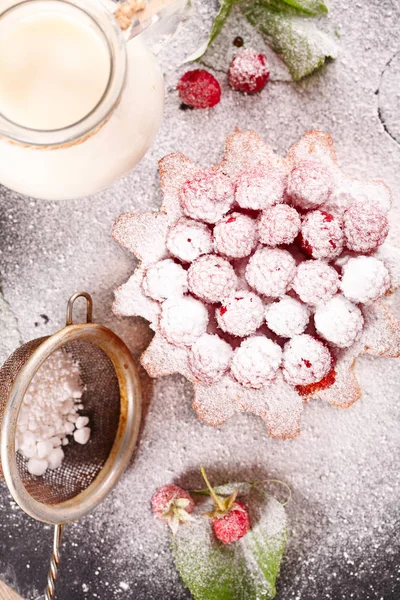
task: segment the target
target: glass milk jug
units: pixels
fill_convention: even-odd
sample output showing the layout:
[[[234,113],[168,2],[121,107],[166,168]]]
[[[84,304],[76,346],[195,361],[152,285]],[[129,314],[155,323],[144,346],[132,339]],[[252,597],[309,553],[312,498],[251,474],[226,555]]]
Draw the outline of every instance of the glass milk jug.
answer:
[[[191,0],[156,0],[156,10],[151,2],[143,11],[132,14],[142,0],[130,0],[124,5],[102,0],[0,0],[0,183],[20,193],[37,198],[54,200],[74,198],[89,195],[105,188],[132,169],[142,158],[157,133],[162,117],[164,98],[163,78],[155,56],[158,50],[190,15],[192,6]]]

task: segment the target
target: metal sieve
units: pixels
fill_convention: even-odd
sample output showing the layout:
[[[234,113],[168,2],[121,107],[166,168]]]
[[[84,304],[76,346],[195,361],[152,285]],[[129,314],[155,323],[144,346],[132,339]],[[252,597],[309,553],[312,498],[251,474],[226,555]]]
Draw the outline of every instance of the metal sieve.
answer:
[[[14,499],[25,512],[35,519],[55,526],[52,557],[44,599],[50,600],[54,598],[59,561],[59,553],[63,528],[66,523],[79,519],[94,509],[114,487],[128,464],[135,447],[141,418],[141,390],[135,363],[127,346],[111,330],[92,322],[93,305],[91,296],[85,292],[79,292],[68,300],[66,327],[51,336],[36,339],[23,345],[12,354],[0,370],[0,458],[0,474],[4,479]],[[25,459],[15,450],[15,441],[18,415],[24,396],[33,377],[41,366],[52,353],[61,348],[65,349],[79,362],[84,389],[81,401],[85,408],[80,412],[90,418],[91,436],[87,445],[72,443],[64,448],[65,456],[62,465],[53,471],[49,470],[41,477],[35,477],[28,472]],[[78,297],[85,297],[87,304],[87,317],[85,323],[73,323],[73,306]]]

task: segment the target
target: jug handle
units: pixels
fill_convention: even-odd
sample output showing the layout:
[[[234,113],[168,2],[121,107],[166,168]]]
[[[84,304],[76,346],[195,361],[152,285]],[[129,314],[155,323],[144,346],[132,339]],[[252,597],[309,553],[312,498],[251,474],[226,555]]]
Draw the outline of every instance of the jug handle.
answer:
[[[146,4],[144,0],[128,0],[120,5],[112,0],[108,0],[109,7],[113,6],[113,10],[115,18],[123,31],[128,42],[140,34],[155,55],[159,52],[181,28],[185,25],[192,15],[194,11],[194,7],[193,0],[151,0]],[[139,10],[137,8],[143,4],[143,9]]]

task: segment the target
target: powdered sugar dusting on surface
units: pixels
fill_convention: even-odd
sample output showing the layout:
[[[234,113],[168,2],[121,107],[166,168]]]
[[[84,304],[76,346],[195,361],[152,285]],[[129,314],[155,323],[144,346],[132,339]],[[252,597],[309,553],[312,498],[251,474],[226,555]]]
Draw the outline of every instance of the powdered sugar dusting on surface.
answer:
[[[148,377],[141,372],[146,401],[150,401],[137,456],[117,489],[92,516],[66,528],[62,554],[62,574],[57,586],[59,600],[82,599],[186,600],[190,599],[171,562],[168,530],[151,516],[149,500],[157,488],[171,480],[193,488],[203,486],[197,467],[203,461],[213,482],[275,476],[290,483],[295,500],[287,506],[290,530],[289,544],[278,582],[278,600],[348,600],[398,600],[400,583],[397,573],[400,551],[395,525],[398,515],[399,480],[393,476],[397,469],[400,408],[398,400],[399,361],[365,356],[357,360],[355,371],[362,387],[362,399],[347,410],[334,410],[324,401],[310,401],[303,416],[301,436],[290,442],[268,438],[264,423],[250,415],[239,415],[217,430],[200,424],[192,410],[193,387],[179,375],[154,382],[151,388]],[[153,210],[161,204],[155,163],[162,156],[180,149],[203,166],[220,159],[222,141],[236,127],[257,129],[276,151],[283,153],[307,128],[322,127],[334,135],[341,167],[358,179],[383,177],[398,197],[399,148],[378,120],[377,107],[383,99],[377,94],[381,73],[390,57],[398,52],[400,7],[389,1],[350,4],[343,0],[330,2],[331,24],[339,25],[341,51],[337,60],[297,85],[290,85],[280,60],[264,49],[272,66],[271,81],[260,95],[246,98],[224,85],[224,75],[215,73],[223,85],[223,100],[213,111],[179,111],[179,101],[173,89],[179,77],[174,66],[198,45],[199,30],[205,40],[217,8],[212,2],[197,1],[198,15],[165,54],[164,65],[169,90],[163,128],[152,150],[130,176],[97,197],[61,204],[31,201],[1,189],[1,279],[3,294],[17,316],[22,341],[47,334],[63,324],[65,299],[82,286],[94,293],[96,321],[108,323],[126,340],[137,358],[148,344],[152,333],[142,318],[120,319],[110,314],[112,289],[128,279],[134,268],[133,258],[108,238],[112,222],[123,211]],[[46,576],[52,530],[23,516],[1,485],[1,532],[2,546],[1,575],[26,598],[40,596]],[[235,50],[231,42],[236,34],[249,38],[242,25],[225,29],[207,63],[225,69]],[[10,318],[6,337],[0,335],[0,349],[5,340],[16,347],[19,339],[15,323]],[[399,210],[395,201],[390,217],[392,241],[399,238]],[[398,89],[397,82],[390,90],[385,102],[394,102]],[[399,315],[397,294],[386,300]],[[387,351],[385,332],[374,346]],[[262,38],[254,34],[251,43],[264,50]],[[392,259],[391,274],[400,264]],[[40,315],[51,317],[48,325]]]

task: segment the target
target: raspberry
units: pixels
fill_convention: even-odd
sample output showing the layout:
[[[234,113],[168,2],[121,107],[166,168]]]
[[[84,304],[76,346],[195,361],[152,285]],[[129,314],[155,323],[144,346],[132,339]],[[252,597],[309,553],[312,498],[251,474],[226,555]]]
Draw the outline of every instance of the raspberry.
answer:
[[[231,258],[241,258],[249,256],[257,244],[257,232],[256,221],[250,217],[242,214],[234,212],[225,217],[214,226],[214,245],[217,252]]]
[[[185,490],[177,486],[170,484],[162,487],[156,492],[151,501],[152,506],[152,510],[157,519],[167,522],[175,534],[180,524],[184,524],[191,519],[190,514],[194,509],[194,503],[189,493]]]
[[[341,348],[346,348],[352,345],[362,331],[364,319],[360,310],[358,307],[341,295],[336,295],[324,304],[319,305],[316,309],[314,317],[315,325],[318,332],[324,339]]]
[[[219,220],[229,211],[234,199],[234,191],[233,186],[230,180],[226,175],[211,169],[205,169],[198,172],[189,180],[184,183],[180,192],[180,199],[182,208],[184,213],[191,218],[209,223],[215,223]]]
[[[285,338],[290,338],[296,335],[303,333],[309,321],[309,311],[307,307],[297,300],[288,296],[284,296],[283,298],[267,306],[265,311],[266,321],[269,328],[278,335]]]
[[[270,75],[266,56],[252,49],[248,48],[239,52],[233,59],[229,68],[228,75],[229,83],[233,89],[250,94],[261,91],[265,87]]]
[[[271,166],[259,167],[254,169],[240,174],[236,181],[236,185],[235,200],[241,208],[255,210],[261,210],[282,202],[286,184],[286,171],[281,165]]]
[[[285,344],[283,351],[283,374],[288,383],[292,385],[307,385],[321,381],[327,375],[331,368],[333,362],[331,354],[324,344],[315,338],[307,334],[303,334],[294,337]]]
[[[390,286],[390,274],[383,262],[373,257],[360,256],[356,258],[350,258],[344,266],[343,271],[341,285],[341,289],[344,295],[350,300],[357,303],[365,303],[372,302],[376,300],[387,292]]]
[[[179,80],[177,88],[182,102],[188,106],[201,109],[213,107],[220,102],[221,96],[221,88],[219,83],[213,75],[202,69],[198,69],[187,72]]]
[[[311,305],[315,305],[321,302],[325,302],[334,296],[338,289],[339,285],[339,276],[335,269],[323,261],[317,260],[311,260],[300,263],[298,266],[292,284],[292,288],[303,302]]]
[[[296,237],[300,229],[301,221],[298,212],[293,208],[285,204],[279,204],[266,209],[260,215],[258,221],[258,228],[259,238],[262,243],[272,247],[291,244]]]
[[[176,257],[184,262],[191,262],[201,255],[211,253],[213,249],[212,235],[207,225],[193,220],[182,217],[171,227],[168,233],[166,242],[168,250]]]
[[[222,306],[216,310],[216,317],[219,327],[224,331],[238,337],[244,337],[252,334],[260,327],[264,319],[264,309],[262,301],[254,292],[239,291],[224,300]]]
[[[300,385],[296,386],[296,390],[297,390],[300,396],[307,397],[313,395],[318,392],[326,389],[330,387],[335,383],[336,379],[336,372],[334,368],[332,368],[325,377],[318,382],[306,385]]]
[[[246,387],[258,389],[274,378],[282,360],[282,351],[280,346],[265,336],[253,336],[245,340],[241,343],[240,347],[235,350],[231,366],[231,371],[235,379],[240,383]]]
[[[337,218],[330,214],[322,211],[317,210],[307,214],[302,223],[301,228],[301,244],[306,253],[315,258],[331,260],[341,254],[344,242],[344,235]]]
[[[193,262],[188,271],[188,286],[190,291],[199,298],[207,302],[214,303],[218,302],[235,291],[238,285],[238,279],[232,266],[226,259],[215,255],[205,255]]]
[[[168,298],[176,296],[182,296],[187,290],[187,273],[182,267],[171,259],[164,259],[152,265],[148,268],[142,283],[143,289],[146,295],[161,302]]]
[[[162,305],[161,310],[160,327],[162,335],[172,344],[179,345],[192,345],[206,330],[209,318],[207,309],[201,302],[189,296],[179,298],[172,298],[165,301]]]
[[[205,481],[211,497],[214,503],[214,509],[204,515],[212,519],[214,531],[217,538],[225,544],[233,543],[243,537],[250,530],[250,521],[246,506],[241,502],[236,500],[238,491],[234,490],[229,497],[224,497],[216,494],[207,477],[203,467],[201,467],[201,472]]]
[[[244,503],[240,501],[236,501],[228,512],[222,516],[213,519],[213,527],[215,535],[222,543],[227,544],[233,543],[237,541],[247,534],[250,528],[250,521],[247,509]]]
[[[388,220],[385,214],[381,209],[370,204],[354,204],[345,211],[343,219],[344,221],[344,227],[345,243],[348,249],[358,252],[366,253],[374,250],[385,241],[389,230]]]
[[[210,385],[219,380],[227,370],[233,353],[231,346],[217,335],[212,335],[205,333],[195,342],[191,349],[189,356],[189,365],[193,374],[198,380],[207,385]]]
[[[249,285],[259,293],[271,297],[279,297],[284,295],[290,284],[296,271],[296,266],[295,261],[290,253],[285,250],[265,248],[260,248],[250,259],[246,269],[246,279]]]
[[[334,180],[331,171],[322,163],[311,160],[303,160],[296,165],[292,170],[289,176],[287,189],[287,193],[292,204],[302,210],[311,210],[318,207],[328,200],[332,192],[334,185]]]

